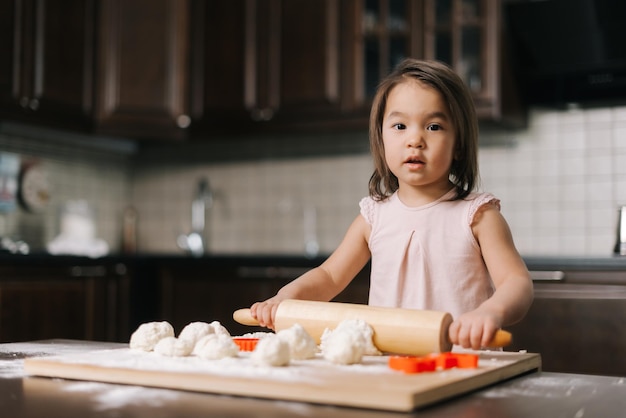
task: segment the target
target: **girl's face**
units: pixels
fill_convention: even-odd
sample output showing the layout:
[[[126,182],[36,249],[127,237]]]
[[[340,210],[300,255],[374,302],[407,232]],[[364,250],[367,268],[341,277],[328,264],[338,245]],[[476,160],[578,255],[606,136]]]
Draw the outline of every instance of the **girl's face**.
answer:
[[[412,196],[437,198],[450,189],[452,184],[449,180],[449,174],[454,155],[456,133],[447,107],[441,94],[435,89],[416,80],[408,80],[395,86],[388,96],[382,124],[382,135],[385,152],[385,159],[390,171],[398,178],[400,195],[408,205]]]

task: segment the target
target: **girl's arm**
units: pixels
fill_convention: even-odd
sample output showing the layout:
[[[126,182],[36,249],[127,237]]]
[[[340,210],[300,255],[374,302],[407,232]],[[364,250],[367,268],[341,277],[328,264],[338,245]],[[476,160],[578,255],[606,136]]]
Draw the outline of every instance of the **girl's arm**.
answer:
[[[251,315],[256,318],[261,326],[274,329],[274,320],[277,307],[282,300],[289,299],[300,299],[322,301],[329,301],[342,291],[366,264],[370,257],[368,242],[370,227],[362,216],[358,215],[346,232],[343,240],[334,252],[319,266],[307,272],[281,288],[274,297],[262,302],[257,302],[251,306]]]
[[[487,346],[499,328],[519,321],[525,316],[533,300],[533,286],[526,265],[515,247],[510,229],[506,221],[498,209],[493,205],[488,204],[482,207],[476,215],[472,229],[481,249],[484,260],[495,286],[494,294],[473,311],[465,313],[456,318],[449,330],[450,342],[468,348],[478,349]]]

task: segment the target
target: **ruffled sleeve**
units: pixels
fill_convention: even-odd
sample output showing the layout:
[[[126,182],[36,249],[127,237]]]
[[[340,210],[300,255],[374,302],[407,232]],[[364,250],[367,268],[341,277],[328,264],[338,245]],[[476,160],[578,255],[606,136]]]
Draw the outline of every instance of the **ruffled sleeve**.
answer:
[[[501,209],[500,200],[490,193],[481,193],[476,196],[471,202],[469,211],[468,216],[468,225],[472,225],[477,212],[483,207],[488,204],[492,204],[494,206],[499,210]]]
[[[374,200],[370,197],[363,197],[359,203],[361,216],[362,215],[370,226],[373,224],[374,216],[374,208],[375,204]]]

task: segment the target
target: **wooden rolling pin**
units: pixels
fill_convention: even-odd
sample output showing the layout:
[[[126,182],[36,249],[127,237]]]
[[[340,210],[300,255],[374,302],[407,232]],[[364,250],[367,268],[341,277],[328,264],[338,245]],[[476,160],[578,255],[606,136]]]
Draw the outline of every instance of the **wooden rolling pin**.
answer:
[[[448,337],[448,329],[453,320],[450,313],[435,311],[377,307],[358,304],[331,302],[322,302],[302,300],[284,300],[278,306],[275,317],[275,328],[276,332],[286,329],[298,323],[319,343],[322,334],[326,328],[333,329],[342,321],[348,319],[362,319],[374,329],[373,342],[381,352],[411,355],[424,355],[432,353],[450,351],[452,347]],[[258,321],[251,316],[250,309],[238,309],[233,314],[234,320],[243,325],[258,326]],[[511,333],[499,329],[489,347],[503,347],[511,343]]]

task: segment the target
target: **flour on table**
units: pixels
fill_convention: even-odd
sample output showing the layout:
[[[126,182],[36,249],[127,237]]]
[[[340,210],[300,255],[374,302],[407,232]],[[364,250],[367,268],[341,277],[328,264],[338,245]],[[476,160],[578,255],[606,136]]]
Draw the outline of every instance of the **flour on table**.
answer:
[[[193,351],[196,356],[211,360],[215,360],[230,357],[236,357],[239,352],[239,347],[235,344],[230,335],[219,334],[213,333],[215,334],[209,334],[198,341]]]
[[[290,353],[290,347],[288,343],[277,336],[266,337],[259,340],[254,350],[250,356],[250,360],[255,364],[263,366],[285,366],[289,364],[291,358]]]
[[[153,351],[155,345],[162,339],[168,337],[174,337],[174,330],[171,324],[165,320],[161,322],[150,322],[141,324],[131,336],[130,341],[130,348],[146,351]]]
[[[296,360],[302,360],[315,357],[317,350],[317,344],[301,325],[296,323],[292,327],[280,331],[276,334],[279,338],[288,343],[290,350],[290,358]]]
[[[360,319],[350,319],[340,322],[334,330],[325,329],[321,337],[321,341],[320,348],[325,359],[336,364],[353,364],[361,362],[363,355],[380,355],[381,353],[375,346],[372,341],[373,335],[373,330],[370,325]]]
[[[174,337],[167,337],[160,340],[154,347],[154,352],[161,355],[172,357],[184,357],[189,356],[194,348],[195,344],[191,340],[187,339],[182,339]]]

